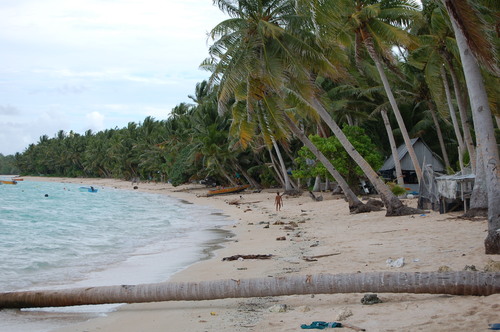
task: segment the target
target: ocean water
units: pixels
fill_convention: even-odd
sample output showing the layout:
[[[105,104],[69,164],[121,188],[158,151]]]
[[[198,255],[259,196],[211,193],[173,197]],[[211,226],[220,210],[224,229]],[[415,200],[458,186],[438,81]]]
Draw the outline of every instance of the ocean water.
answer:
[[[220,230],[222,226],[234,223],[218,211],[204,207],[191,205],[168,196],[98,187],[98,193],[80,192],[76,184],[22,181],[15,185],[0,185],[0,292],[41,289],[57,289],[75,287],[147,283],[165,281],[173,274],[195,262],[206,257],[213,246],[223,241],[229,234]],[[78,307],[0,311],[0,332],[17,331],[45,332],[62,325],[103,314],[115,309],[116,305]]]

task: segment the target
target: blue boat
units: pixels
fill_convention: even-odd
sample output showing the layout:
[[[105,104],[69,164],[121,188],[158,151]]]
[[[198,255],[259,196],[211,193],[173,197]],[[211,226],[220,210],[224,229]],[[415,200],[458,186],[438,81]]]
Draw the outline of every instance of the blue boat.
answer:
[[[93,187],[79,187],[79,191],[82,192],[89,192],[94,193],[98,192],[98,189],[97,189]]]

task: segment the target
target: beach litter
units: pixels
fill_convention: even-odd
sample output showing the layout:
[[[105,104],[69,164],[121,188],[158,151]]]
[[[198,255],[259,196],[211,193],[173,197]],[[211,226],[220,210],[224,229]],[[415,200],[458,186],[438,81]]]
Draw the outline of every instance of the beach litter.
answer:
[[[345,320],[349,317],[353,316],[353,312],[349,309],[347,308],[342,308],[338,314],[337,315],[335,319],[337,321],[341,321]]]
[[[361,303],[364,305],[369,305],[381,303],[383,301],[378,298],[377,294],[365,294],[363,298],[361,299]]]
[[[280,312],[287,312],[288,308],[289,307],[285,304],[277,304],[275,305],[274,305],[269,308],[268,307],[268,311],[277,313]]]
[[[331,322],[317,321],[313,321],[310,325],[304,324],[301,325],[301,328],[304,329],[321,329],[342,327],[342,324],[337,322]]]
[[[388,266],[393,267],[397,267],[399,268],[404,266],[404,257],[401,257],[395,260],[391,259],[389,259],[387,260],[386,263]]]
[[[274,256],[272,254],[268,254],[262,255],[263,254],[259,254],[255,255],[235,255],[223,258],[222,261],[230,261],[239,260],[239,261],[247,259],[269,259]]]

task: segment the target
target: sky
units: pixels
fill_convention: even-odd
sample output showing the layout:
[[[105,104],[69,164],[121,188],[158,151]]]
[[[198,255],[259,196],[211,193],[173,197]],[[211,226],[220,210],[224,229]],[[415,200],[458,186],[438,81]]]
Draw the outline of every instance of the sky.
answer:
[[[171,109],[182,102],[192,102],[187,96],[194,93],[196,84],[208,78],[209,73],[198,68],[200,64],[207,56],[209,43],[206,35],[216,24],[228,18],[209,0],[0,0],[0,154],[7,155],[22,152],[32,143],[37,143],[43,134],[53,138],[59,130],[83,134],[87,130],[98,131],[117,127],[122,129],[130,122],[140,123],[149,115],[160,121],[167,118]]]

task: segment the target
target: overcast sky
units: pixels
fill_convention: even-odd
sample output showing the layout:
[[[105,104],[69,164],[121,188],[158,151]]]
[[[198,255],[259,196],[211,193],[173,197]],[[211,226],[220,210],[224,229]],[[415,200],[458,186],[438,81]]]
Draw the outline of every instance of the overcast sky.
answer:
[[[142,122],[146,116],[152,116],[158,120],[167,118],[171,109],[179,103],[191,101],[187,96],[194,93],[196,83],[208,78],[209,73],[197,68],[208,53],[207,32],[227,17],[209,0],[0,0],[0,153],[6,155],[24,151],[29,144],[38,142],[40,136],[45,134],[52,137],[60,130],[82,133],[89,129],[95,132],[100,130],[126,126],[128,122]]]

